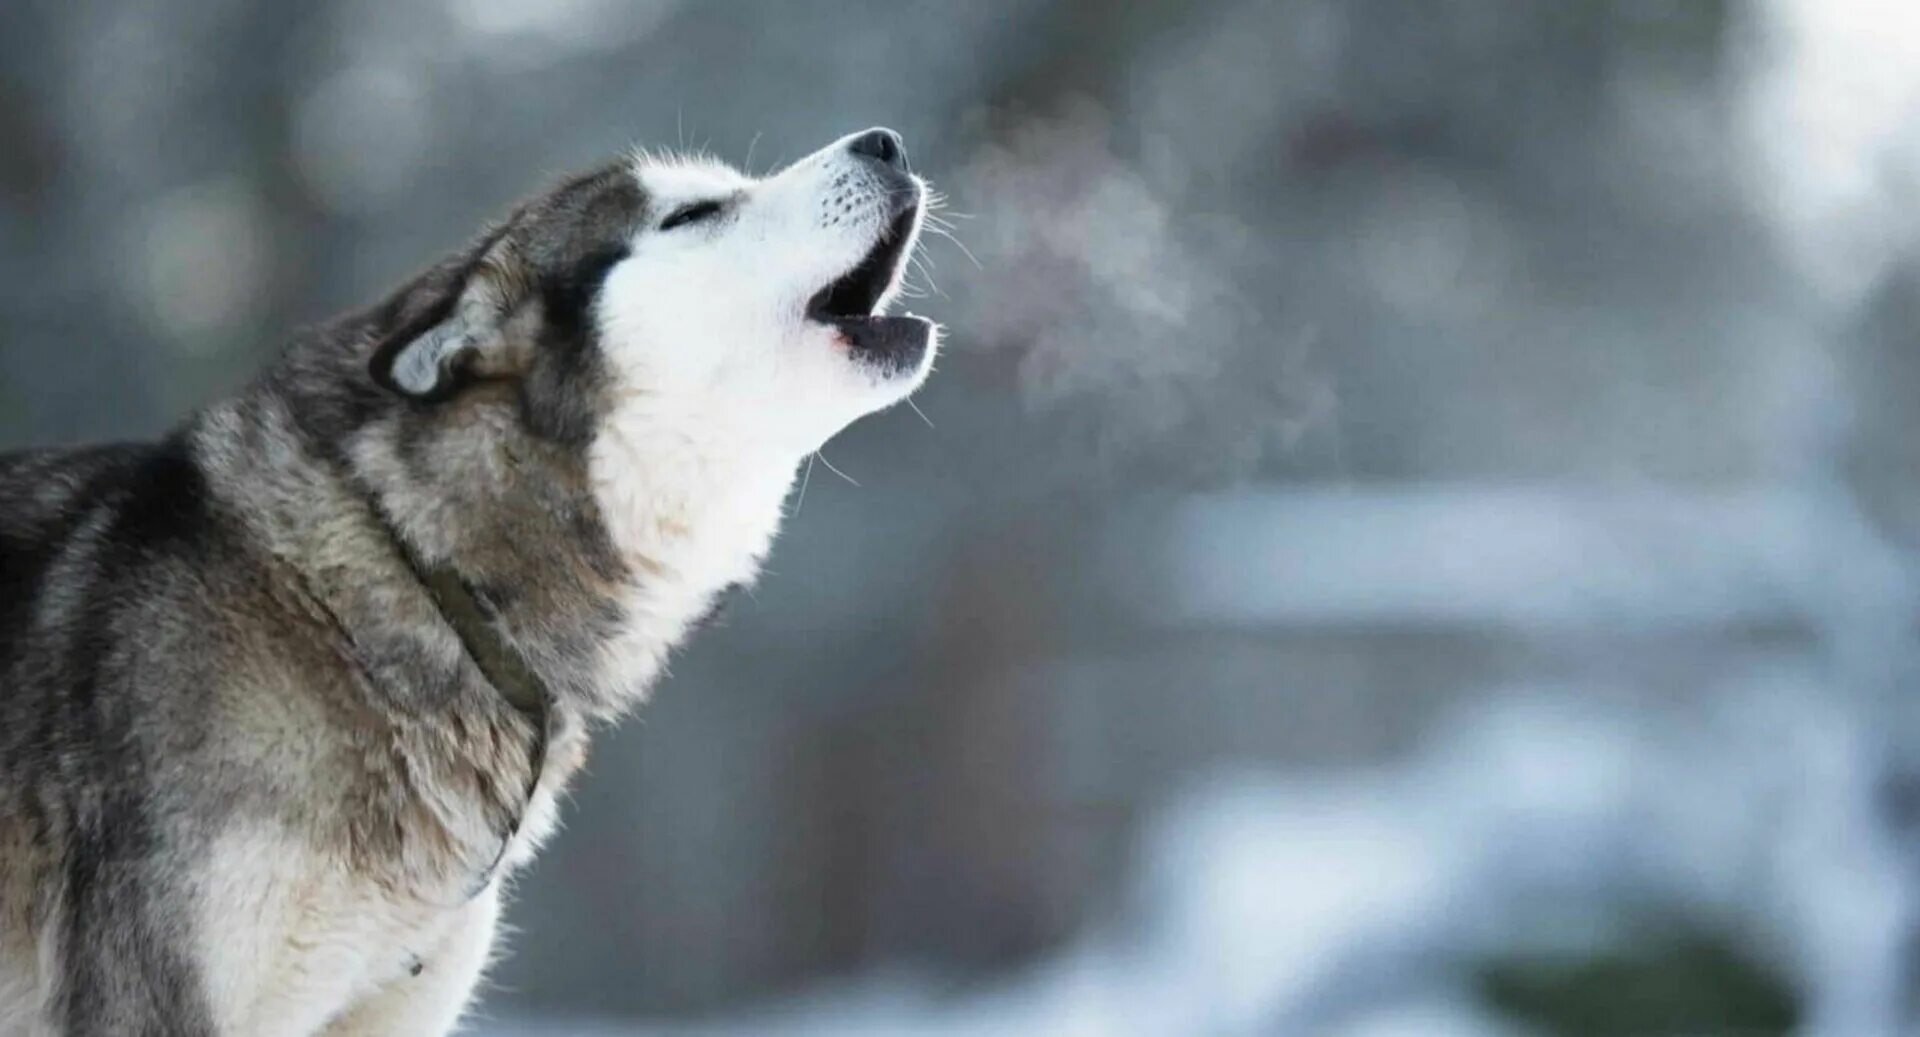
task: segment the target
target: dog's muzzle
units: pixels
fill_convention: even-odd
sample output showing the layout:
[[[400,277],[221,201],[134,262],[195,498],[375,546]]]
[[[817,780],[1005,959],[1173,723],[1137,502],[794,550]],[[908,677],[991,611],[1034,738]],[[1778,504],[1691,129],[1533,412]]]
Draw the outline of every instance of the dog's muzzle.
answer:
[[[818,291],[807,304],[807,318],[837,328],[854,356],[886,374],[917,371],[932,340],[932,322],[914,315],[894,316],[877,312],[881,299],[895,282],[916,238],[924,200],[924,187],[910,174],[902,138],[892,130],[876,128],[854,136],[846,147],[877,181],[885,220],[873,245],[855,267]]]

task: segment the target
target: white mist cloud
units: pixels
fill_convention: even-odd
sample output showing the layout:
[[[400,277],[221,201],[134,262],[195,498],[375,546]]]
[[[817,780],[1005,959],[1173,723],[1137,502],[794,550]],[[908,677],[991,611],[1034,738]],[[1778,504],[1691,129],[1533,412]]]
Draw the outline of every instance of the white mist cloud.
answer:
[[[955,177],[955,194],[978,218],[963,229],[984,269],[967,273],[970,291],[991,304],[974,308],[965,340],[1014,354],[1020,398],[1032,412],[1068,412],[1090,419],[1099,459],[1115,464],[1180,443],[1187,458],[1207,457],[1215,473],[1242,474],[1291,441],[1330,401],[1330,388],[1302,374],[1311,336],[1305,328],[1275,319],[1275,300],[1250,292],[1244,282],[1255,246],[1244,226],[1234,219],[1198,210],[1180,190],[1121,155],[1111,142],[1112,120],[1102,107],[1084,98],[1056,113],[1029,118],[973,158]]]

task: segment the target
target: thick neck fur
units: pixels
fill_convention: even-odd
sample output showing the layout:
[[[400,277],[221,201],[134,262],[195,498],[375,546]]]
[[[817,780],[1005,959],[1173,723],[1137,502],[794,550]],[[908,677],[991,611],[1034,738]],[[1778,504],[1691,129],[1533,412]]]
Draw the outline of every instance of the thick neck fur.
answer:
[[[647,411],[638,397],[607,412],[595,437],[579,446],[529,433],[517,385],[503,381],[428,405],[363,398],[357,389],[329,399],[291,398],[292,385],[353,383],[316,381],[309,365],[296,380],[271,374],[243,396],[205,411],[192,431],[201,465],[224,470],[240,498],[226,502],[253,532],[275,573],[334,628],[374,723],[412,768],[441,772],[434,787],[471,789],[471,802],[442,804],[434,819],[453,853],[436,855],[458,873],[484,874],[501,855],[503,835],[521,832],[506,859],[522,860],[552,826],[552,797],[584,758],[586,728],[639,702],[659,677],[669,654],[726,588],[752,578],[776,530],[793,468],[726,436],[698,434]],[[486,681],[394,542],[397,535],[423,564],[453,566],[553,698],[544,770],[532,774],[539,741],[530,725]],[[316,353],[296,349],[284,364],[312,365]],[[401,866],[414,875],[441,869],[425,861]]]
[[[452,399],[426,404],[384,400],[349,428],[324,431],[294,425],[293,412],[314,413],[310,402],[290,408],[274,378],[232,407],[216,410],[259,424],[270,442],[292,437],[313,454],[310,472],[369,502],[422,563],[454,567],[498,621],[498,629],[548,687],[560,707],[585,719],[607,719],[642,700],[660,674],[667,656],[726,588],[753,579],[777,529],[797,460],[741,436],[653,410],[644,394],[583,403],[599,411],[593,436],[577,443],[530,432],[524,385],[509,381],[479,385]],[[405,583],[413,574],[395,569],[394,578]]]

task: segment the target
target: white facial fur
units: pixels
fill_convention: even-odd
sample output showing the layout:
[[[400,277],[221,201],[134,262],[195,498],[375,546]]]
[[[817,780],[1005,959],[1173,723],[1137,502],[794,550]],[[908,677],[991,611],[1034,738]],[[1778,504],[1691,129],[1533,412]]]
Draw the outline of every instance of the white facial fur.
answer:
[[[661,419],[687,423],[689,433],[757,442],[796,461],[855,419],[903,400],[925,379],[934,348],[913,371],[881,376],[850,356],[836,329],[806,319],[805,306],[813,294],[854,267],[873,248],[889,222],[885,184],[847,147],[851,137],[836,142],[767,179],[753,179],[712,160],[635,158],[634,173],[648,197],[648,225],[634,236],[631,255],[609,271],[599,306],[601,346],[621,379],[649,396]],[[663,231],[655,228],[684,204],[711,199],[727,201],[727,212],[714,220]],[[895,283],[882,299],[882,309],[898,291]]]
[[[846,424],[903,400],[926,379],[936,349],[932,339],[918,364],[901,371],[877,370],[852,352],[837,329],[807,318],[808,299],[859,264],[885,233],[890,217],[885,185],[849,149],[849,136],[766,179],[753,179],[712,160],[635,158],[632,169],[649,200],[645,226],[634,234],[630,255],[608,271],[597,305],[599,341],[618,402],[600,431],[589,457],[596,494],[615,543],[643,575],[629,604],[630,627],[606,650],[606,681],[643,688],[659,673],[666,650],[707,607],[715,591],[751,580],[771,542],[798,464]],[[661,221],[688,203],[727,200],[727,213],[714,220],[661,231]],[[882,307],[897,294],[897,282],[883,294]]]

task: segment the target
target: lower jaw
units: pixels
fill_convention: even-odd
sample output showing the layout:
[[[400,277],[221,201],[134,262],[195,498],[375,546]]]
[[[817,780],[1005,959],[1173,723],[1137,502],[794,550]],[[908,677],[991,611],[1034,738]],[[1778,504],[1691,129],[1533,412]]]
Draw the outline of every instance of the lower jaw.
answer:
[[[837,318],[828,322],[839,334],[851,357],[864,365],[884,373],[904,373],[918,368],[925,357],[933,339],[934,327],[931,321],[915,316],[876,316]]]

